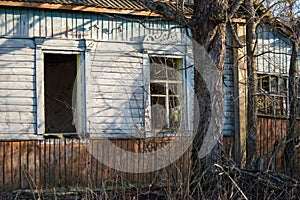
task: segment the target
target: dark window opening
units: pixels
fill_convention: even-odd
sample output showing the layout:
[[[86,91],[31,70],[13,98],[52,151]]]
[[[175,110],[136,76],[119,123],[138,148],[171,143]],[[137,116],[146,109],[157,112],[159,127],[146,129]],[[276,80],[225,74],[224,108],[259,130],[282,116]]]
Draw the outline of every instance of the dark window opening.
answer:
[[[75,133],[76,131],[75,127],[73,123],[72,100],[72,93],[75,80],[76,76],[76,63],[77,57],[76,55],[56,54],[44,54],[44,76],[45,98],[45,133]]]

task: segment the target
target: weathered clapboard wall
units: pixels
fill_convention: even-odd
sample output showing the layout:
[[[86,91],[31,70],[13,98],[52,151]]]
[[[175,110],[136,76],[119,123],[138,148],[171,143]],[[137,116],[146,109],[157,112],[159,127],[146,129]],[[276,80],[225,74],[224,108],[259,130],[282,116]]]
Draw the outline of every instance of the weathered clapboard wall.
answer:
[[[156,32],[163,29],[168,30],[172,27],[176,26],[176,24],[172,22],[163,20],[159,18],[149,18],[147,21],[140,17],[111,15],[98,13],[80,12],[58,10],[36,9],[2,7],[0,10],[0,22],[1,26],[0,31],[0,36],[31,37],[37,37],[79,39],[86,38],[100,40],[113,40],[126,41],[139,40],[141,36]]]
[[[258,117],[257,125],[258,135],[258,155],[262,157],[263,161],[264,169],[274,170],[274,167],[279,170],[283,168],[283,162],[282,158],[286,141],[286,136],[288,129],[288,119],[279,119],[267,117]],[[293,159],[296,164],[296,166],[300,166],[300,148],[297,144],[294,149],[295,156]],[[299,120],[295,121],[296,125],[296,129],[300,130],[300,125]],[[300,167],[294,169],[294,174],[300,174]],[[298,142],[300,139],[300,135],[297,138]]]
[[[87,132],[94,135],[99,134],[103,136],[110,137],[115,134],[129,137],[130,135],[139,136],[136,134],[143,133],[145,105],[144,95],[145,89],[144,85],[143,58],[143,54],[140,52],[141,46],[137,44],[133,45],[131,44],[108,42],[97,42],[90,56],[92,57],[90,70],[87,72],[88,76],[87,84]]]
[[[91,39],[96,40],[96,50],[91,53],[89,62],[91,65],[89,73],[91,79],[87,80],[87,95],[92,95],[90,102],[87,102],[87,116],[91,118],[87,125],[87,129],[92,131],[99,128],[103,130],[108,123],[112,124],[116,133],[125,132],[121,130],[129,130],[126,132],[132,132],[132,124],[137,123],[142,126],[141,115],[143,112],[143,90],[142,85],[143,75],[142,66],[143,68],[142,57],[146,55],[137,52],[142,51],[142,47],[135,47],[144,40],[145,35],[157,33],[167,30],[171,30],[177,26],[175,23],[157,18],[150,18],[142,22],[141,18],[130,16],[122,16],[83,12],[76,12],[57,10],[20,8],[0,7],[0,36],[10,37],[9,41],[13,38],[29,38],[39,37],[63,39]],[[128,113],[126,120],[122,119],[107,119],[108,116],[116,116],[115,114],[123,110],[117,108],[123,103],[125,99],[117,99],[124,96],[124,84],[132,84],[131,92],[134,92],[132,98],[136,98],[134,104],[129,103],[131,108],[124,111]],[[227,74],[229,78],[226,82],[231,87],[225,91],[229,93],[226,103],[225,113],[226,121],[224,131],[226,135],[233,135],[233,129],[232,109],[230,101],[232,97],[232,88],[230,70],[229,66]],[[100,97],[96,95],[97,89],[99,94],[104,92],[106,96],[110,95],[110,99],[115,98],[114,105],[115,109],[111,108],[108,110],[103,107],[99,109],[94,104],[102,104]],[[120,49],[116,51],[113,47],[122,45],[116,43],[106,44],[99,41],[117,41],[124,42],[122,52]],[[27,59],[32,58],[33,70],[31,74],[35,79],[34,68],[34,46],[32,46],[33,57],[28,57]],[[110,82],[104,79],[111,75]],[[34,127],[36,122],[32,121],[31,126]],[[106,106],[112,106],[110,101],[110,105],[106,102]],[[119,121],[117,125],[115,127],[115,121]],[[24,133],[20,128],[17,131]],[[10,121],[8,117],[4,122]],[[16,63],[21,61],[16,58]],[[120,53],[124,54],[120,59]],[[107,134],[112,130],[106,130]],[[130,53],[125,56],[126,51]],[[102,112],[101,117],[98,111]],[[35,87],[33,84],[33,92]],[[113,89],[115,93],[111,93]]]
[[[98,41],[96,45],[98,49],[92,52],[90,63],[91,76],[97,79],[96,83],[90,82],[86,89],[92,97],[91,101],[87,103],[88,116],[92,125],[87,124],[87,129],[94,130],[99,128],[104,129],[107,122],[114,124],[119,121],[116,127],[116,132],[122,132],[121,129],[126,130],[127,124],[141,123],[140,117],[131,112],[128,121],[117,119],[112,120],[106,117],[115,114],[113,107],[117,108],[122,103],[121,94],[125,92],[118,87],[131,82],[141,87],[142,73],[142,56],[138,51],[141,47],[135,48],[133,42],[141,42],[144,36],[176,27],[175,23],[156,18],[149,18],[145,21],[138,17],[125,15],[121,16],[95,13],[40,9],[22,8],[0,7],[0,22],[1,50],[0,86],[1,90],[1,112],[5,114],[0,116],[1,134],[12,133],[27,135],[36,133],[36,125],[35,112],[36,108],[35,87],[35,47],[32,38],[37,37],[68,39],[93,39]],[[277,35],[270,31],[264,31],[258,38],[258,52],[267,47],[274,47],[275,53],[278,49],[284,54],[264,54],[263,58],[257,57],[258,66],[264,67],[257,69],[265,72],[267,60],[271,58],[277,62],[288,64],[288,59],[285,54],[289,52],[288,44],[283,40],[278,40]],[[228,49],[225,70],[225,111],[224,135],[233,135],[234,131],[233,88],[233,67],[230,47]],[[131,55],[125,55],[121,58],[108,50],[117,43],[104,44],[99,41],[122,41],[129,51],[133,51]],[[99,105],[101,101],[97,94],[103,94],[116,98],[113,106],[111,102],[96,110],[95,104]],[[142,92],[137,89],[134,102],[131,106],[137,113],[141,112]],[[115,80],[106,81],[106,74],[116,76]],[[277,71],[268,62],[268,73]],[[107,114],[105,118],[99,115],[99,111]],[[107,94],[112,88],[117,93]],[[110,107],[110,110],[102,110],[106,106]],[[226,42],[231,43],[229,36]],[[118,65],[123,67],[115,67],[111,65]],[[10,84],[15,81],[20,81],[15,84]],[[102,47],[106,45],[108,49]]]
[[[268,96],[269,94],[269,102],[265,101],[263,107],[267,107],[270,102],[273,110],[277,109],[279,103],[272,97],[281,95],[284,99],[281,103],[281,109],[285,111],[278,113],[276,112],[266,113],[258,112],[257,129],[258,154],[263,158],[265,170],[266,169],[274,170],[274,168],[278,169],[282,169],[283,160],[282,159],[284,148],[286,141],[286,135],[289,130],[288,123],[289,111],[288,86],[288,82],[266,82],[265,84],[270,84],[268,89],[264,90],[260,85],[258,93]],[[289,75],[290,61],[292,50],[291,42],[287,36],[280,32],[275,30],[268,26],[260,26],[257,31],[257,47],[256,52],[258,56],[256,58],[256,65],[257,73],[267,77],[270,76],[287,79]],[[295,155],[294,162],[295,160],[296,165],[300,166],[300,150],[297,144],[294,149]],[[295,119],[296,129],[299,133],[299,119]],[[295,174],[299,173],[299,167],[295,170]],[[281,87],[278,93],[277,87]],[[296,76],[299,76],[299,69]],[[298,141],[300,137],[296,137]]]
[[[257,45],[256,52],[259,56],[256,57],[257,68],[257,72],[260,73],[276,74],[284,76],[287,76],[289,72],[290,59],[292,47],[288,37],[277,31],[270,28],[272,27],[264,26],[259,26],[257,33]]]
[[[0,93],[2,100],[0,109],[5,113],[1,117],[1,134],[20,134],[25,135],[36,133],[36,88],[35,84],[36,78],[36,60],[34,38],[39,37],[70,40],[75,39],[95,39],[95,48],[90,52],[87,63],[91,66],[86,66],[86,76],[87,114],[87,129],[93,133],[97,132],[112,133],[128,133],[133,131],[134,125],[142,123],[141,117],[143,113],[143,69],[142,54],[138,53],[142,48],[140,44],[143,40],[146,34],[161,32],[163,30],[170,30],[176,24],[157,18],[153,18],[141,23],[139,18],[126,16],[112,16],[100,14],[83,12],[74,12],[38,9],[0,7],[0,36],[6,37],[1,39],[1,53],[6,59],[1,59],[1,69],[0,73],[6,76],[1,82],[0,87],[4,91]],[[11,79],[23,81],[17,84],[10,84]],[[120,43],[104,43],[99,41],[120,41]],[[124,96],[133,95],[131,102],[124,102],[130,98]],[[18,106],[14,106],[14,101],[18,98]],[[65,51],[71,50],[66,47]],[[22,78],[26,74],[26,79]],[[19,89],[14,91],[9,89]],[[17,98],[12,99],[12,95]],[[123,87],[127,84],[128,88]],[[15,112],[14,116],[11,112]]]
[[[10,191],[20,189],[49,189],[54,187],[59,188],[69,187],[69,189],[78,187],[83,188],[88,187],[92,189],[103,187],[107,189],[120,186],[129,182],[134,184],[138,183],[147,184],[156,176],[158,181],[166,178],[172,182],[172,176],[177,177],[177,181],[186,181],[189,163],[188,160],[189,153],[187,152],[175,163],[163,170],[151,173],[139,174],[119,172],[106,166],[96,159],[86,147],[87,143],[78,139],[48,139],[43,141],[29,141],[5,142],[0,142],[0,191]],[[119,147],[127,150],[131,152],[140,152],[152,141],[133,140],[113,140],[112,142]],[[152,145],[159,146],[170,141],[170,138],[165,138]],[[87,145],[95,146],[99,145],[97,140],[92,140]],[[97,151],[102,155],[102,145]],[[136,163],[142,166],[145,161],[141,160],[141,163]],[[106,155],[113,159],[114,155]],[[180,169],[174,168],[180,165]]]
[[[10,142],[0,141],[0,197],[2,192],[9,192],[21,189],[29,189],[33,190],[40,189],[51,189],[55,188],[59,191],[68,189],[69,191],[88,188],[93,190],[104,189],[112,190],[115,189],[119,190],[121,186],[126,188],[130,184],[134,185],[165,184],[172,186],[172,184],[182,184],[183,187],[187,187],[190,170],[190,151],[186,151],[179,159],[165,168],[154,172],[140,174],[134,173],[124,173],[108,167],[95,158],[86,147],[87,144],[95,147],[99,144],[99,140],[94,140],[87,143],[83,140],[77,139],[65,139],[48,139],[41,141],[18,141]],[[145,140],[135,139],[110,140],[116,145],[131,152],[137,152],[148,151],[155,148],[160,148],[173,139],[171,138],[162,138],[154,140],[150,138]],[[233,137],[224,137],[224,144],[228,144],[225,150],[229,153],[233,152],[231,144],[233,144]],[[137,164],[136,162],[137,167],[144,165],[145,160],[141,159]],[[94,150],[101,155],[104,151],[99,147]],[[109,154],[110,159],[114,159],[114,154]],[[100,147],[105,149],[105,145]]]
[[[128,135],[139,133],[144,127],[145,97],[143,60],[147,54],[143,49],[142,43],[146,35],[158,33],[163,31],[176,29],[175,23],[156,18],[142,18],[131,16],[123,16],[94,13],[56,10],[1,7],[0,12],[0,124],[0,167],[0,190],[10,191],[14,189],[83,186],[99,187],[106,183],[119,182],[118,177],[129,181],[146,183],[155,178],[159,180],[182,180],[188,177],[189,169],[189,152],[185,153],[180,159],[168,167],[160,171],[142,175],[121,173],[103,165],[88,152],[83,142],[78,139],[48,139],[41,137],[37,137],[37,94],[36,86],[38,66],[37,62],[37,54],[36,43],[40,37],[45,39],[44,45],[48,50],[56,39],[60,45],[54,50],[67,51],[86,51],[84,55],[86,62],[85,76],[87,132],[94,136],[98,134],[118,138],[124,133]],[[135,152],[146,146],[151,138],[142,140],[138,139],[114,139],[113,142],[124,149]],[[84,50],[68,46],[73,43],[81,45],[81,39],[92,40],[93,47]],[[234,137],[226,137],[224,141],[227,151],[233,153]],[[229,119],[226,127],[227,135],[231,135],[233,121],[229,113],[225,114]],[[156,145],[168,138],[161,138],[151,146]],[[97,140],[90,140],[93,145],[97,145]],[[226,75],[230,75],[230,64]],[[226,110],[231,110],[229,102]],[[183,30],[177,29],[178,34]],[[231,77],[225,81],[230,81]]]
[[[86,152],[85,146],[76,139],[68,139],[58,140],[52,139],[34,140],[37,132],[36,71],[37,71],[35,38],[41,37],[43,38],[62,41],[74,41],[80,39],[94,40],[93,47],[86,54],[88,61],[88,65],[86,69],[86,103],[87,131],[92,134],[99,134],[118,137],[124,133],[128,135],[138,133],[143,127],[143,118],[145,98],[143,59],[146,54],[143,50],[142,43],[145,35],[159,33],[165,30],[175,29],[175,23],[156,18],[145,18],[72,11],[20,8],[0,7],[0,14],[0,140],[10,139],[17,140],[27,139],[29,141],[0,141],[0,148],[0,183],[1,189],[29,188],[31,184],[35,184],[39,187],[48,187],[77,184],[99,186],[106,180],[112,180],[119,174],[99,162]],[[231,50],[228,46],[224,78],[225,90],[225,112],[224,134],[231,137],[225,137],[224,145],[233,156],[233,148],[235,128],[235,122],[233,105],[235,100],[233,94],[234,87],[233,82],[233,60]],[[259,140],[260,154],[264,155],[269,151],[274,142],[271,129],[273,124],[282,123],[276,131],[276,135],[281,134],[285,131],[285,124],[269,118],[259,118],[258,127],[260,135]],[[139,148],[139,140],[116,140],[115,142],[127,149],[134,151]],[[188,171],[186,156],[180,164],[182,175]],[[128,180],[140,180],[138,175],[129,174]],[[269,37],[259,39],[259,45],[264,46]],[[280,59],[285,63],[289,63],[282,53]],[[258,60],[259,65],[266,66],[262,61]],[[288,51],[284,46],[283,50],[286,55]],[[226,42],[231,43],[229,36]],[[280,46],[285,44],[280,42]]]
[[[35,83],[35,53],[33,40],[27,39],[10,39],[0,38],[0,131],[1,136],[3,139],[5,133],[18,134],[17,138],[28,137],[36,133],[36,122],[35,118],[36,114]]]

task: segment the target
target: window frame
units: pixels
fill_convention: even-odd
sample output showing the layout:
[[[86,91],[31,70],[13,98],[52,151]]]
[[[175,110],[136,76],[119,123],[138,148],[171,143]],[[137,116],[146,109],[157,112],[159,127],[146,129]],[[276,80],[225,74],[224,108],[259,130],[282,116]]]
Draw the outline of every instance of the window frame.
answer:
[[[264,112],[260,114],[259,105],[257,105],[257,115],[260,116],[266,116],[276,118],[288,118],[289,114],[289,106],[288,85],[288,74],[270,73],[257,72],[257,90],[258,88],[257,94],[257,98],[258,98],[262,95],[263,102],[263,106]],[[281,113],[282,114],[278,114],[276,105],[273,103],[276,103],[275,98],[279,98],[283,100],[282,102],[284,103],[282,108],[279,108]],[[280,78],[287,81],[285,81],[285,86],[284,88],[285,92],[283,93],[280,92],[280,87],[279,78]],[[275,92],[273,91],[272,87],[272,78],[276,78],[276,83],[277,87]],[[267,84],[268,90],[265,90],[263,84],[263,79],[264,75],[268,80]],[[267,103],[268,102],[267,98],[269,98],[272,104],[272,105],[268,106]],[[268,113],[268,107],[272,108],[271,113]],[[257,99],[257,103],[259,103],[259,99],[258,99]]]
[[[86,108],[85,104],[86,100],[86,81],[85,72],[87,69],[89,63],[87,62],[88,52],[86,48],[86,40],[78,40],[76,41],[59,39],[55,39],[35,38],[36,50],[36,60],[35,64],[36,72],[36,91],[37,109],[36,114],[37,130],[37,134],[39,137],[43,137],[51,135],[65,135],[86,134]],[[76,104],[80,107],[76,110],[79,110],[78,117],[75,121],[80,122],[77,124],[78,130],[74,133],[46,133],[45,126],[45,102],[44,73],[44,53],[55,54],[73,54],[77,55],[77,62],[76,66],[77,70],[77,76],[76,78],[79,91],[77,94],[78,99],[80,102]],[[78,80],[78,74],[80,78]]]
[[[149,53],[149,54],[144,55],[143,62],[144,70],[143,68],[144,74],[144,96],[145,102],[144,100],[145,112],[145,137],[153,137],[153,136],[157,137],[176,136],[182,136],[187,135],[187,132],[192,132],[193,128],[193,106],[194,96],[193,91],[190,90],[189,87],[193,87],[193,84],[189,85],[188,83],[188,79],[193,81],[193,77],[190,75],[193,74],[193,68],[186,68],[188,61],[186,55],[162,54]],[[170,58],[177,59],[181,60],[182,72],[182,97],[183,101],[182,114],[183,119],[182,122],[182,127],[185,129],[182,131],[175,132],[170,129],[158,134],[160,131],[152,129],[151,112],[151,96],[150,85],[151,81],[150,74],[150,59],[153,57]]]

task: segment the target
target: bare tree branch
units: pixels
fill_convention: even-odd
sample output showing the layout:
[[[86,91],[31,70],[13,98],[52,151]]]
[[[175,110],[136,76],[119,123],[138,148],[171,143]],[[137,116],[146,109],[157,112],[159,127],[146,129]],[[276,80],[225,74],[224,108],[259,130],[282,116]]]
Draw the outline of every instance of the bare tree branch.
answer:
[[[231,7],[230,8],[229,12],[228,13],[228,18],[231,19],[237,12],[240,8],[240,7],[244,1],[245,0],[235,0],[235,2],[233,2]]]
[[[186,16],[185,11],[185,6],[181,3],[178,1],[176,5],[180,5],[181,6],[176,6],[176,8],[174,8],[175,3],[164,2],[158,1],[154,2],[153,0],[143,0],[143,1],[150,10],[156,13],[161,15],[165,18],[173,21],[176,22],[185,27],[189,27],[191,23],[191,19]]]

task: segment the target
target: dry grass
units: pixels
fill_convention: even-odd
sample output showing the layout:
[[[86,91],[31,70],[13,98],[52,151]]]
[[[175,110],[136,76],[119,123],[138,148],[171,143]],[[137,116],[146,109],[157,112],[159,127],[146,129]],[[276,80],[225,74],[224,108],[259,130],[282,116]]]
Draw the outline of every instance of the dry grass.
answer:
[[[167,180],[161,180],[149,185],[145,184],[130,184],[126,182],[121,183],[119,179],[109,187],[97,188],[54,188],[46,190],[37,189],[27,190],[21,190],[10,193],[4,193],[0,194],[0,199],[92,199],[135,200],[158,199],[162,200],[173,199],[257,199],[300,199],[300,179],[292,178],[283,174],[278,172],[269,171],[261,172],[237,168],[232,161],[227,160],[224,164],[216,164],[212,166],[204,172],[198,181],[199,194],[190,195],[189,192],[188,184],[180,183],[180,180]]]

